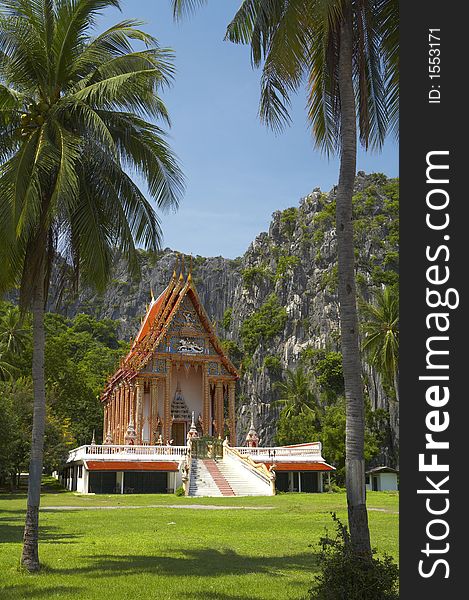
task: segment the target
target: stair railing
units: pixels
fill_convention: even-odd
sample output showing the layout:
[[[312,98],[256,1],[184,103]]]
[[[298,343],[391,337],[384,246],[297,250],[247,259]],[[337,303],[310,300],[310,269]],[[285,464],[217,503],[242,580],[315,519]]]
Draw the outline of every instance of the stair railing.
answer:
[[[185,496],[189,496],[189,492],[191,476],[192,456],[192,442],[190,439],[188,442],[187,453],[185,454],[183,467],[182,468],[182,481],[184,489]]]
[[[272,495],[275,495],[276,491],[275,484],[275,475],[267,468],[265,464],[254,461],[250,456],[242,455],[235,449],[224,443],[224,448],[225,456],[229,457],[230,456],[236,460],[245,468],[255,475],[271,488]]]

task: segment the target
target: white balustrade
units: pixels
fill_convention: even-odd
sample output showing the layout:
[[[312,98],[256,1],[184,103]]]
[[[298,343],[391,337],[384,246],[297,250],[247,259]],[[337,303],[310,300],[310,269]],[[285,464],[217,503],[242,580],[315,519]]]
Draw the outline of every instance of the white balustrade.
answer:
[[[132,457],[135,460],[144,460],[150,458],[154,460],[163,460],[167,458],[184,458],[188,452],[188,446],[152,446],[146,445],[142,446],[132,445],[85,445],[69,451],[67,462],[72,462],[78,460],[98,458],[102,458],[106,457],[110,460],[115,460]]]
[[[267,459],[287,457],[291,457],[300,458],[300,457],[309,458],[313,457],[322,460],[321,451],[321,443],[319,441],[313,445],[301,447],[259,447],[234,447],[241,455],[251,456],[254,459]]]

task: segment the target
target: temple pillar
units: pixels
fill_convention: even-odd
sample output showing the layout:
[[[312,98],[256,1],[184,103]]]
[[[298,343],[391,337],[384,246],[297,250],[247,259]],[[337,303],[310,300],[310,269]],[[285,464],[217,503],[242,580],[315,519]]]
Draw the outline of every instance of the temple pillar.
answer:
[[[171,439],[171,425],[172,427],[171,418],[171,361],[167,359],[165,384],[164,401],[163,430],[163,440],[165,444]]]
[[[143,415],[143,382],[141,379],[137,379],[136,386],[136,419],[135,426],[137,435],[137,439],[136,441],[137,445],[142,444]]]
[[[115,406],[116,388],[113,388],[111,392],[110,405],[110,421],[111,433],[113,441],[114,444],[115,442]]]
[[[235,394],[236,382],[231,380],[228,384],[228,405],[229,427],[229,441],[231,446],[236,446],[236,430],[235,407]]]
[[[118,416],[118,426],[119,430],[118,441],[119,445],[124,443],[124,422],[123,424],[124,418],[124,406],[125,392],[125,388],[122,388],[119,395]]]
[[[114,444],[120,444],[119,433],[119,401],[122,390],[122,385],[119,385],[114,396],[114,430],[113,434]]]
[[[155,378],[150,381],[150,404],[149,411],[150,425],[149,423],[150,431],[150,444],[156,444],[156,440],[155,433],[157,427],[158,409],[158,380]]]
[[[124,437],[124,441],[121,443],[125,444],[125,434],[127,427],[128,422],[127,417],[127,411],[129,395],[129,389],[127,384],[123,389],[123,399],[122,422],[122,428]]]
[[[205,436],[210,435],[210,385],[208,375],[208,364],[204,362],[202,375],[203,397],[203,410],[202,414],[203,426],[203,433]]]
[[[132,381],[129,386],[129,407],[128,422],[132,421],[135,427],[136,412],[135,409],[135,405],[136,389],[135,385]]]
[[[108,401],[107,399],[105,405],[104,403],[103,416],[103,440],[105,436],[107,431],[108,421]]]
[[[217,436],[223,437],[224,431],[224,418],[223,395],[223,381],[216,381],[215,399],[215,403],[216,409],[215,408],[216,416],[215,414],[216,422]]]

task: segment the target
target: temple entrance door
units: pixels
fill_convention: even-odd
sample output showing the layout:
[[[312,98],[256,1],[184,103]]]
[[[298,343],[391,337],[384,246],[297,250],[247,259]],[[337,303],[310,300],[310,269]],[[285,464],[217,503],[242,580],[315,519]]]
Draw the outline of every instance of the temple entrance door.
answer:
[[[186,438],[185,440],[186,433],[186,424],[183,422],[174,422],[172,425],[172,432],[171,436],[173,440],[173,445],[182,446],[186,445]]]

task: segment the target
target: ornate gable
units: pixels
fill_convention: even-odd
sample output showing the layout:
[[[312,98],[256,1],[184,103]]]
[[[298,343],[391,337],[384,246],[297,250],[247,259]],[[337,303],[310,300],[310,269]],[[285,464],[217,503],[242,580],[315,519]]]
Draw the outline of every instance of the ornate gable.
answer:
[[[228,357],[223,350],[212,325],[202,304],[192,281],[191,274],[184,283],[181,275],[176,283],[174,275],[170,285],[150,306],[144,319],[140,331],[124,364],[135,372],[141,371],[153,372],[156,355],[183,355],[214,357],[221,361],[219,374],[238,377],[238,373]]]

